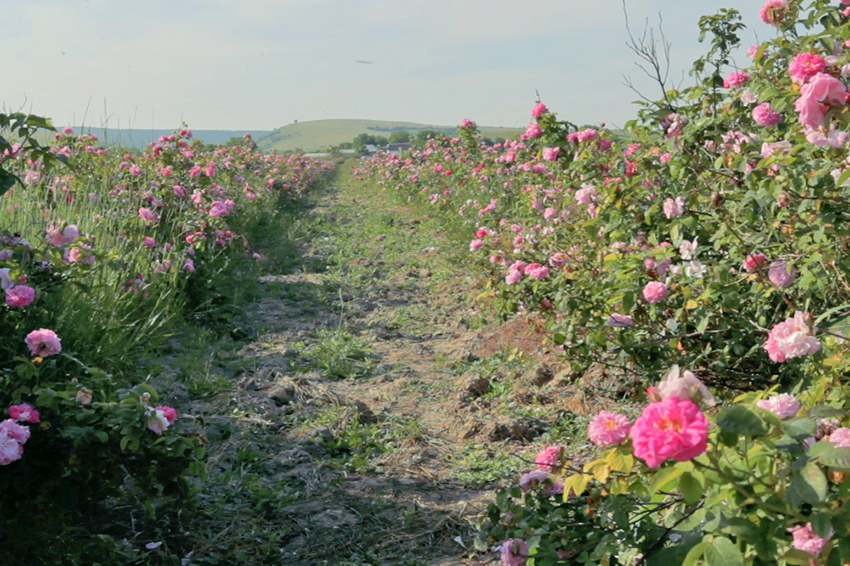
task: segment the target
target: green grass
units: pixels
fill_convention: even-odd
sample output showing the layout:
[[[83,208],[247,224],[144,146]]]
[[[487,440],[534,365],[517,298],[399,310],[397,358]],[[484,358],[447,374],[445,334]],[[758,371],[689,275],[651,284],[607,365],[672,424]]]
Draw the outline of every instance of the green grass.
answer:
[[[308,343],[300,342],[293,345],[295,349],[300,355],[302,364],[299,369],[303,371],[314,370],[319,371],[326,379],[341,379],[361,377],[369,374],[375,365],[370,346],[365,340],[343,329],[319,330],[314,339]]]
[[[351,141],[358,135],[363,133],[388,137],[394,128],[402,128],[414,135],[419,131],[428,129],[439,130],[454,129],[456,126],[438,126],[412,122],[399,122],[375,120],[331,119],[293,123],[274,130],[269,136],[259,139],[257,143],[263,151],[276,150],[280,152],[300,149],[304,151],[313,151]],[[523,132],[522,128],[480,127],[483,136],[494,138],[498,137],[506,138]],[[384,130],[369,129],[371,127],[383,128]]]

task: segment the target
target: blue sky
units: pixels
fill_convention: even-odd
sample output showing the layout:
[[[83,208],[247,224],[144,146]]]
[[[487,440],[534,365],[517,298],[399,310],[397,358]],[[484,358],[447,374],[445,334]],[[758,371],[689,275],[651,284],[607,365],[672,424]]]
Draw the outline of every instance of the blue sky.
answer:
[[[177,128],[183,120],[195,129],[272,129],[292,122],[331,118],[398,120],[450,125],[468,117],[484,125],[525,126],[538,92],[548,107],[573,122],[621,124],[634,116],[636,95],[622,84],[625,74],[655,99],[659,88],[644,78],[627,47],[622,0],[147,0],[2,0],[4,19],[0,50],[5,56],[0,98],[7,110],[23,109],[51,117],[58,124],[146,128]],[[647,18],[656,26],[660,12],[672,47],[671,77],[678,80],[704,49],[696,40],[698,17],[728,6],[740,10],[748,27],[743,34],[744,47],[772,36],[772,29],[757,19],[760,0],[626,0],[632,31],[640,34]],[[745,54],[738,54],[739,65],[748,65]]]

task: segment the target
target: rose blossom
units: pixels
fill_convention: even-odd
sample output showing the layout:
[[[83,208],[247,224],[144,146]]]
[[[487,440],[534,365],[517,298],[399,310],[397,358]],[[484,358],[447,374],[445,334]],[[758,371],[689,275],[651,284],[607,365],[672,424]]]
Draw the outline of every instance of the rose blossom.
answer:
[[[766,0],[766,1],[759,10],[760,19],[764,22],[776,26],[784,20],[788,16],[789,8],[788,4],[786,0]]]
[[[531,114],[534,118],[538,118],[548,111],[547,107],[542,102],[538,102],[532,109]]]
[[[537,263],[533,263],[527,265],[524,270],[524,273],[534,280],[541,280],[545,278],[548,274],[549,268],[541,265]]]
[[[724,88],[736,88],[744,85],[748,81],[750,77],[748,73],[742,71],[740,72],[732,72],[723,80],[723,84]]]
[[[548,147],[543,149],[542,156],[545,161],[556,161],[561,150],[561,147]]]
[[[148,428],[158,434],[165,432],[176,419],[176,412],[173,408],[166,406],[159,406],[152,409],[148,408],[147,426]]]
[[[621,443],[627,439],[629,435],[630,426],[629,419],[624,415],[603,410],[599,414],[592,419],[588,426],[588,435],[591,441],[596,445],[601,447],[605,447]]]
[[[84,405],[91,404],[93,397],[93,393],[89,388],[83,387],[76,393],[75,400]]]
[[[6,290],[6,301],[10,306],[19,307],[23,307],[29,305],[34,299],[35,295],[35,291],[32,287],[25,285],[18,285],[10,289]]]
[[[596,201],[598,197],[598,193],[595,187],[590,184],[583,184],[579,190],[575,191],[574,196],[578,204],[586,205],[591,204]]]
[[[521,476],[519,483],[521,489],[526,492],[532,487],[550,480],[551,476],[547,472],[540,470],[534,470]]]
[[[821,349],[821,342],[814,337],[806,315],[800,311],[796,311],[794,317],[777,324],[770,331],[764,349],[768,352],[770,359],[775,362],[783,362],[789,359],[817,352]]]
[[[522,539],[517,538],[515,539],[509,539],[504,542],[501,547],[501,557],[504,566],[522,566],[526,561],[529,551],[528,544]]]
[[[792,547],[816,556],[820,555],[827,542],[832,538],[834,531],[830,526],[830,532],[826,538],[821,538],[814,533],[811,522],[804,526],[798,525],[787,530],[792,533],[793,540]]]
[[[818,73],[806,84],[801,87],[800,96],[795,102],[795,110],[799,113],[798,122],[812,129],[816,129],[824,125],[826,120],[826,113],[831,105],[843,105],[846,87],[840,80],[825,73]]]
[[[648,404],[631,429],[634,456],[643,459],[651,469],[657,467],[669,458],[682,462],[688,461],[706,451],[708,421],[696,404],[689,400],[683,400],[675,397]]]
[[[801,85],[819,73],[822,73],[826,68],[826,63],[824,59],[815,53],[808,52],[804,52],[797,55],[790,61],[788,69],[793,82]]]
[[[756,254],[752,254],[745,259],[742,264],[743,267],[749,274],[762,268],[766,265],[766,255],[758,253]]]
[[[678,195],[675,199],[671,198],[666,198],[662,206],[663,211],[667,219],[669,219],[673,217],[682,215],[684,212],[684,198]]]
[[[57,228],[50,226],[47,231],[48,238],[51,243],[56,246],[62,246],[71,242],[79,236],[79,231],[77,225],[68,225],[61,231]]]
[[[17,405],[12,405],[8,408],[8,412],[11,418],[18,422],[24,422],[37,423],[41,422],[39,412],[29,404],[24,403]]]
[[[830,433],[826,440],[833,443],[838,447],[850,447],[850,428],[845,427],[841,427],[836,429]]]
[[[0,423],[0,465],[7,465],[21,458],[23,454],[23,445],[29,438],[31,433],[29,428],[18,424],[12,419],[6,419]]]
[[[524,133],[525,138],[532,138],[540,136],[542,133],[542,128],[536,123],[530,123],[527,127],[525,134]]]
[[[511,267],[508,274],[505,278],[505,284],[512,285],[517,283],[522,280],[523,274],[522,270]]]
[[[663,283],[656,281],[652,281],[647,283],[642,292],[644,298],[648,303],[653,304],[657,303],[665,299],[667,295],[667,287]]]
[[[535,462],[542,471],[550,472],[560,467],[564,450],[564,446],[549,446],[538,453],[535,459]]]
[[[47,329],[39,329],[31,332],[26,336],[25,341],[29,348],[30,352],[34,355],[43,357],[59,353],[61,350],[61,339],[56,335],[54,331]]]
[[[796,270],[792,264],[788,264],[785,260],[779,260],[772,262],[768,271],[768,276],[770,280],[776,287],[785,288],[791,285],[794,281],[796,277]]]
[[[648,393],[651,400],[657,402],[674,396],[684,400],[688,399],[696,403],[701,401],[712,407],[717,403],[715,398],[702,381],[697,378],[691,371],[687,370],[680,374],[680,367],[675,363],[657,386],[648,388]]]
[[[758,125],[765,126],[773,126],[777,124],[781,121],[782,117],[781,113],[773,110],[769,102],[765,102],[755,107],[752,112],[752,118]]]

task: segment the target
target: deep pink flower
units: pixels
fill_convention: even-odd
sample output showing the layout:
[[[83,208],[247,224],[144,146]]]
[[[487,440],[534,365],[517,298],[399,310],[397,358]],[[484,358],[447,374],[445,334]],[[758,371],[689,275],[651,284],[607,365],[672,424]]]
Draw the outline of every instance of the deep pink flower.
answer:
[[[750,77],[748,73],[741,71],[731,72],[724,80],[723,83],[724,88],[736,88],[744,85],[748,81]]]
[[[533,108],[531,112],[532,117],[538,118],[548,111],[547,107],[542,102],[538,102]]]
[[[564,450],[564,446],[548,446],[548,447],[539,452],[535,459],[535,462],[542,471],[551,472],[553,471],[561,466]]]
[[[793,82],[801,85],[819,73],[822,73],[826,68],[826,63],[824,59],[816,53],[808,52],[804,52],[795,56],[789,63],[788,69]]]
[[[35,295],[35,291],[32,287],[25,285],[18,285],[14,287],[6,290],[6,301],[10,306],[19,307],[23,307],[29,305],[34,299]]]
[[[817,352],[821,349],[821,342],[813,336],[808,316],[800,311],[796,311],[795,316],[777,324],[770,330],[767,341],[764,347],[767,351],[771,360],[775,362],[779,362]]]
[[[766,265],[766,257],[764,254],[756,253],[749,256],[744,260],[742,266],[749,274],[762,268]]]
[[[153,409],[148,408],[147,417],[147,427],[154,432],[158,434],[165,432],[176,419],[176,412],[173,408],[166,406],[159,406]]]
[[[634,455],[644,460],[650,468],[655,468],[670,458],[678,461],[688,461],[706,451],[708,421],[695,403],[674,396],[659,402],[650,403],[644,410],[631,429],[631,433]]]
[[[769,102],[765,102],[755,107],[752,112],[752,117],[757,124],[763,126],[773,126],[777,124],[781,121],[782,117],[781,113],[773,110]]]
[[[773,262],[771,264],[768,271],[768,276],[771,282],[778,288],[785,288],[791,285],[794,281],[796,277],[796,270],[792,264],[788,264],[785,260],[780,259]]]
[[[164,416],[169,424],[173,424],[177,420],[177,415],[176,411],[173,407],[167,406],[156,406],[154,410],[162,411]]]
[[[657,281],[652,281],[647,283],[642,292],[644,298],[648,303],[653,304],[657,303],[665,299],[667,295],[667,288],[665,284]]]
[[[603,410],[591,420],[588,426],[588,435],[591,441],[597,446],[604,447],[619,444],[626,440],[629,436],[630,424],[629,419],[624,415]]]
[[[56,335],[54,331],[47,329],[39,329],[31,332],[26,336],[25,341],[28,346],[31,353],[36,356],[47,356],[59,353],[61,350],[61,339]]]
[[[501,547],[501,557],[504,566],[521,566],[525,563],[529,553],[528,544],[522,539],[509,539],[504,542]]]
[[[141,206],[138,210],[139,216],[144,220],[151,222],[156,222],[160,220],[160,216],[155,212],[149,209]]]
[[[18,422],[40,423],[40,416],[38,411],[29,404],[24,403],[17,405],[12,405],[8,408],[8,412],[11,418]]]
[[[830,526],[830,532],[826,538],[821,538],[814,533],[811,523],[806,523],[805,527],[800,525],[788,529],[792,534],[793,539],[792,546],[794,548],[806,552],[815,556],[819,556],[827,542],[832,538],[834,531]]]
[[[547,266],[543,266],[537,263],[533,263],[526,266],[524,270],[524,273],[534,280],[538,281],[544,279],[548,275],[549,269]]]
[[[143,239],[143,245],[149,248],[154,248],[156,245],[156,241],[153,237],[145,236]]]

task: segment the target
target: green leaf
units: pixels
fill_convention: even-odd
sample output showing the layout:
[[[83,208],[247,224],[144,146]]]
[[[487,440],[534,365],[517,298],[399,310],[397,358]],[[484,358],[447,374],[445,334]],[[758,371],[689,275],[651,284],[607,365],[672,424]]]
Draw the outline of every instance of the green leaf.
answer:
[[[817,513],[810,516],[810,521],[814,533],[821,538],[828,538],[832,529],[830,518],[826,513]]]
[[[798,440],[814,436],[817,425],[814,419],[808,418],[795,418],[782,422],[782,427],[787,435]]]
[[[825,500],[828,487],[827,480],[824,474],[818,465],[810,461],[804,466],[793,471],[789,490],[789,495],[796,501],[800,501],[814,505],[822,503]]]
[[[676,467],[670,467],[668,468],[664,468],[658,471],[653,478],[649,486],[648,492],[651,497],[654,494],[666,484],[674,480],[683,474],[683,469]]]
[[[699,501],[702,497],[704,490],[703,485],[689,471],[682,474],[679,480],[679,488],[683,495],[687,504],[691,505]]]
[[[761,436],[767,433],[768,429],[767,425],[760,415],[748,407],[743,405],[734,405],[725,411],[723,416],[717,423],[720,428],[724,431],[756,437]]]
[[[848,411],[827,405],[818,405],[808,409],[807,415],[811,417],[822,418],[842,417],[848,415]]]
[[[840,471],[850,471],[850,447],[833,447],[832,449],[824,451],[815,458],[817,462],[832,469]],[[823,443],[827,445],[832,443]]]
[[[725,537],[716,537],[705,550],[704,555],[709,566],[744,566],[744,559],[742,554],[738,547],[729,539]]]
[[[16,176],[1,168],[0,169],[0,196],[6,192],[13,187],[18,180]]]
[[[690,550],[683,561],[681,566],[694,566],[698,559],[702,557],[705,550],[709,545],[709,542],[704,541],[697,544]]]

